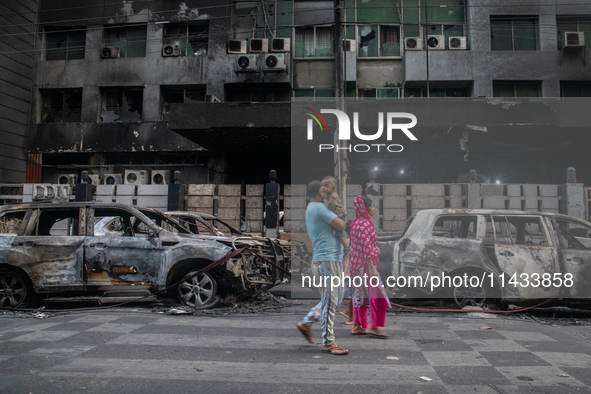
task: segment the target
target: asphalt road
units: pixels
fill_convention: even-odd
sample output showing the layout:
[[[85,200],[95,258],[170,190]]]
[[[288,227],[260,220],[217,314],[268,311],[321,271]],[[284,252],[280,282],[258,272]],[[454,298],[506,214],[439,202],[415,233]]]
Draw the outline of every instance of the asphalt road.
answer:
[[[321,344],[308,344],[294,327],[312,305],[311,301],[289,301],[286,307],[258,314],[168,315],[154,312],[148,308],[123,308],[90,312],[63,313],[39,320],[30,315],[0,315],[0,393],[7,393],[230,393],[303,393],[307,392],[382,393],[591,393],[591,325],[542,324],[529,318],[478,314],[390,313],[387,321],[390,338],[385,340],[351,335],[341,315],[336,326],[337,342],[351,351],[346,357],[321,353]],[[319,341],[319,328],[317,324],[314,338]]]

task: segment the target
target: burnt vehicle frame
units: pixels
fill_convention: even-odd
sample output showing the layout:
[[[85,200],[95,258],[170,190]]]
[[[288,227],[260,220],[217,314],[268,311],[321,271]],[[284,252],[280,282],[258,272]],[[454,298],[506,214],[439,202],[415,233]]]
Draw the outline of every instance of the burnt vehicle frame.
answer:
[[[168,294],[176,292],[183,303],[196,307],[211,307],[219,299],[218,295],[233,294],[249,296],[272,287],[283,280],[283,275],[269,261],[282,268],[287,263],[282,250],[271,239],[219,234],[194,234],[175,219],[157,210],[113,203],[34,203],[0,207],[0,306],[24,306],[37,295],[60,295],[66,298],[95,297],[105,302],[146,295],[165,290]],[[210,271],[186,280],[192,274],[239,248],[245,248],[243,252]],[[181,283],[173,289],[168,288],[182,279]]]
[[[404,233],[394,245],[391,272],[392,276],[418,277],[424,278],[445,275],[452,277],[466,275],[488,278],[477,286],[456,286],[431,288],[426,285],[418,289],[422,297],[453,298],[458,305],[463,306],[467,304],[480,305],[490,301],[506,303],[525,303],[529,300],[557,298],[574,299],[591,299],[591,224],[580,219],[556,213],[477,209],[431,209],[420,211],[409,219]],[[509,279],[522,273],[528,278],[549,273],[553,277],[572,273],[573,285],[528,286],[509,284]],[[502,274],[505,281],[501,283],[500,278]]]

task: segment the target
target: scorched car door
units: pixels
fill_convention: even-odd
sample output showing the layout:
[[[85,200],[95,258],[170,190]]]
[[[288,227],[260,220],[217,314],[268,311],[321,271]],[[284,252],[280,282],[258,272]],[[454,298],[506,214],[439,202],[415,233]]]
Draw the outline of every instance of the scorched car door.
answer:
[[[125,211],[115,213],[112,209],[104,215],[97,208],[93,219],[95,223],[103,216],[113,216],[112,231],[106,231],[100,236],[88,236],[85,241],[85,267],[87,284],[103,286],[114,285],[155,284],[163,256],[163,252],[160,241],[155,232],[139,232],[138,229],[146,226],[135,217],[131,216]]]
[[[555,246],[551,245],[546,226],[540,216],[510,215],[506,216],[493,216],[495,231],[495,253],[499,266],[505,273],[503,282],[504,286],[515,287],[522,299],[538,299],[553,298],[559,294],[560,290],[544,279],[553,279],[556,271],[558,258]]]
[[[563,297],[570,298],[591,298],[591,253],[590,242],[591,227],[577,221],[559,218],[556,221],[558,225],[557,232],[559,236],[561,246],[563,267],[563,272],[561,276],[563,291]],[[556,283],[558,286],[558,279]]]

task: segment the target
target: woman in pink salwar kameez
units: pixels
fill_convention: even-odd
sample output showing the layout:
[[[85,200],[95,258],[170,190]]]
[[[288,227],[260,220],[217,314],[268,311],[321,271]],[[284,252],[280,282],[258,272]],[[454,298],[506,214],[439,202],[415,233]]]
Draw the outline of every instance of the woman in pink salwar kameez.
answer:
[[[379,249],[377,245],[377,233],[371,217],[376,212],[370,197],[360,195],[354,199],[355,219],[351,225],[350,237],[351,243],[350,266],[353,292],[352,297],[353,303],[354,323],[352,334],[357,335],[368,334],[378,338],[388,338],[387,334],[382,331],[379,327],[385,327],[387,309],[391,307],[390,303],[377,270],[379,262]],[[367,310],[369,306],[371,311],[371,328],[368,329]]]

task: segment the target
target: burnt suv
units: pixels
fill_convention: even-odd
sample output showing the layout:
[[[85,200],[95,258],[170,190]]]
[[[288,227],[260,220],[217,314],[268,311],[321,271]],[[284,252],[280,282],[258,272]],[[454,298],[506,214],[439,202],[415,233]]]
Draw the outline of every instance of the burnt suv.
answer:
[[[581,219],[552,213],[492,210],[429,209],[421,211],[411,218],[403,235],[394,245],[392,267],[392,278],[402,277],[398,284],[411,277],[422,280],[406,281],[406,285],[417,285],[413,290],[419,290],[422,295],[454,298],[459,305],[484,303],[488,298],[508,302],[531,299],[545,299],[557,297],[577,299],[591,298],[591,224]],[[453,278],[468,278],[452,283]],[[450,277],[444,284],[440,279],[444,277]],[[437,286],[432,286],[435,279]]]
[[[247,247],[243,252],[208,272],[182,282],[173,290],[184,304],[196,307],[210,307],[224,294],[250,295],[269,288],[281,282],[284,275],[269,262],[283,268],[289,265],[286,249],[278,245],[276,240],[224,234],[212,231],[198,234],[171,217],[156,210],[111,203],[34,203],[0,207],[0,306],[24,306],[40,294],[59,296],[58,300],[75,299],[99,299],[105,302],[147,295],[162,290],[237,249]]]

